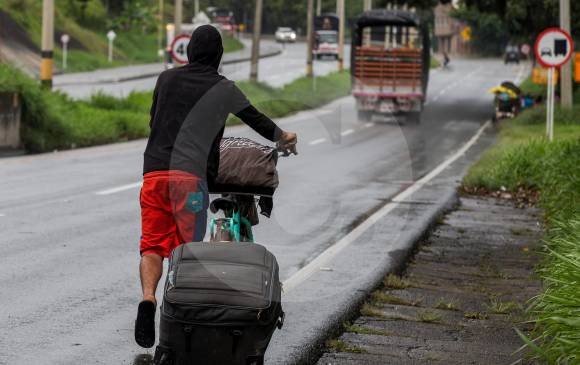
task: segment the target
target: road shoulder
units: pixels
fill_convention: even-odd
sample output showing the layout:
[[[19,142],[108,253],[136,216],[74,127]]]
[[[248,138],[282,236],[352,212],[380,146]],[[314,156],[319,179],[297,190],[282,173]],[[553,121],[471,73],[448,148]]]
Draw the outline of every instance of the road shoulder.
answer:
[[[279,364],[303,364],[316,362],[321,354],[325,341],[340,332],[344,321],[351,319],[371,292],[381,283],[384,276],[401,269],[415,246],[443,213],[453,207],[458,202],[457,189],[465,171],[494,140],[494,132],[488,128],[475,144],[450,165],[443,169],[439,174],[403,200],[391,212],[365,232],[351,245],[347,247],[296,288],[285,292],[283,298],[287,319],[284,329],[275,334],[270,348],[267,354],[267,362]]]
[[[319,361],[318,365],[375,364],[393,363],[400,364],[466,364],[470,363],[487,364],[525,363],[526,352],[517,352],[523,343],[514,328],[528,334],[534,325],[525,322],[524,308],[528,300],[540,293],[541,283],[533,274],[540,257],[533,252],[540,247],[541,230],[539,226],[540,210],[532,208],[522,209],[507,201],[494,198],[466,196],[460,199],[460,206],[441,221],[429,238],[420,244],[418,253],[414,255],[402,278],[391,274],[383,280],[383,287],[372,294],[361,309],[361,316],[352,323],[345,326],[346,332],[337,339],[328,342],[328,350]]]

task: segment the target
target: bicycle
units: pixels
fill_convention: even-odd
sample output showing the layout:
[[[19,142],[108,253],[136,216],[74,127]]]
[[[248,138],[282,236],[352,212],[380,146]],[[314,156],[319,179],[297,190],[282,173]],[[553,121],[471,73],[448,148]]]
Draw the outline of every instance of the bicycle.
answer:
[[[254,238],[252,230],[252,226],[258,224],[259,220],[256,204],[257,201],[256,196],[270,198],[272,196],[257,194],[234,192],[222,193],[222,196],[213,200],[210,205],[210,211],[215,214],[222,212],[225,217],[217,218],[212,218],[210,222],[210,242],[254,242]],[[287,157],[293,154],[297,154],[294,143],[291,145],[282,147],[278,145],[276,148],[280,156]]]

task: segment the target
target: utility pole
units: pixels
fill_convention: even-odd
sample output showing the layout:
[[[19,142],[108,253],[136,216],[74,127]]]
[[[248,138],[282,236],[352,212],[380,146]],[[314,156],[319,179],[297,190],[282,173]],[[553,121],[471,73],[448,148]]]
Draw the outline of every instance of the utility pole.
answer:
[[[42,85],[48,88],[52,88],[53,68],[54,31],[54,0],[43,0],[42,32],[41,57],[40,77]]]
[[[252,45],[251,64],[250,81],[254,82],[258,82],[258,66],[259,60],[260,42],[261,34],[262,12],[262,0],[256,0],[254,21],[253,38]]]
[[[164,17],[164,0],[159,0],[159,19],[158,40],[158,50],[162,50],[163,48]]]
[[[175,34],[176,37],[180,35],[181,33],[181,29],[183,14],[183,10],[182,12],[183,6],[183,0],[175,0],[174,24]]]
[[[368,26],[363,29],[363,45],[369,46],[371,43],[371,30]],[[372,0],[364,0],[363,7],[363,11],[370,11],[372,8]]]
[[[313,12],[314,14],[313,4],[313,0],[308,0],[307,3],[307,51],[306,74],[307,77],[313,77],[313,57],[312,53],[313,49],[313,25],[314,19]]]
[[[321,15],[322,3],[321,5],[322,1],[323,0],[317,0],[316,13],[317,16],[320,16]]]
[[[570,61],[560,67],[561,91],[561,107],[568,109],[572,108],[573,101],[572,100],[572,86],[571,63]],[[560,28],[569,33],[570,33],[570,0],[559,0]]]
[[[338,70],[343,72],[344,66],[344,48],[345,26],[345,0],[337,0],[338,13],[339,21],[339,35],[338,58]]]
[[[200,11],[200,7],[199,0],[195,0],[194,3],[194,16],[196,16]]]

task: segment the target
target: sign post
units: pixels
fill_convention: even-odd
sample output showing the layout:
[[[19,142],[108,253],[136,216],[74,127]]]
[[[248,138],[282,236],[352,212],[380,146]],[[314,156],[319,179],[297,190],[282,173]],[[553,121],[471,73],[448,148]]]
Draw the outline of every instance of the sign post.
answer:
[[[171,44],[170,49],[170,53],[172,58],[176,63],[181,64],[187,64],[188,62],[187,48],[190,41],[190,36],[182,34],[174,38]]]
[[[567,62],[570,58],[574,49],[572,37],[565,31],[559,28],[547,28],[538,37],[535,42],[534,51],[537,59],[543,66],[548,68],[547,103],[546,108],[547,112],[546,125],[546,135],[551,142],[554,134],[554,101],[555,85],[557,81],[554,76],[554,70]]]
[[[62,54],[63,59],[62,60],[62,66],[63,70],[66,70],[67,68],[68,45],[68,44],[70,40],[70,36],[67,34],[62,34],[61,38],[62,48],[63,53]]]
[[[108,54],[108,61],[111,62],[113,61],[113,42],[116,37],[116,33],[112,30],[111,30],[107,33],[107,37],[109,41]]]

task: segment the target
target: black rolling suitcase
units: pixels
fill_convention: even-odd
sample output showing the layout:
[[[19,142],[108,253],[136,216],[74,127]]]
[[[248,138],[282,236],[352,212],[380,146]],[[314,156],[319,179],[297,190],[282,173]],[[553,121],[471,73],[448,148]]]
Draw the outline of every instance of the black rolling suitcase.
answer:
[[[161,311],[159,341],[154,360],[154,365],[263,365],[263,357],[275,328],[282,328],[284,317],[281,305],[281,288],[278,265],[274,255],[259,244],[234,242],[230,243],[190,243],[177,247],[171,254]]]

